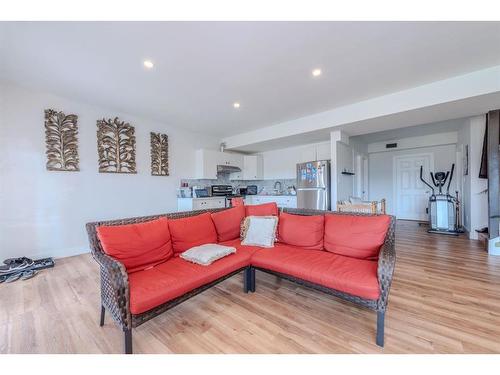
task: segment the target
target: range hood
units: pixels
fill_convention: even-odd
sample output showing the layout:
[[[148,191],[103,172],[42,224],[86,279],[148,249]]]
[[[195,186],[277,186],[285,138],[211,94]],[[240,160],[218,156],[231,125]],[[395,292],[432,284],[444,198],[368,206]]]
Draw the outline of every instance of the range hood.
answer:
[[[237,167],[238,166],[222,165],[217,165],[217,173],[228,173],[241,172],[241,168]]]

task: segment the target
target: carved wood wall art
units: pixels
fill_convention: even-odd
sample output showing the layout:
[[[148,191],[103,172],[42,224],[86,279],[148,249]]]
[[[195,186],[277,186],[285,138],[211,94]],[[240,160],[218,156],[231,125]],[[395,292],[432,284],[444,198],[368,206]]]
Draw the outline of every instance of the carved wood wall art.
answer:
[[[114,120],[108,119],[97,120],[97,134],[99,165],[99,173],[136,173],[135,147],[136,143],[135,136],[135,128],[129,124],[119,120],[117,116]]]
[[[165,134],[150,132],[151,142],[151,174],[154,176],[169,176],[168,151],[168,136]]]
[[[78,116],[73,114],[67,115],[52,109],[45,109],[45,116],[46,155],[47,155],[46,169],[50,171],[79,171],[78,140],[78,127],[77,122]]]

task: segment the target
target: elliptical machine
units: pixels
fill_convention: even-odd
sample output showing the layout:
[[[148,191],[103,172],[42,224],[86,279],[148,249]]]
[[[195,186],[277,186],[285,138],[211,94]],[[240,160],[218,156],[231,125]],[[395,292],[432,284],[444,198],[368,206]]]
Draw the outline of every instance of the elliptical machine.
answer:
[[[428,209],[430,230],[429,228],[428,233],[434,233],[452,235],[458,235],[461,231],[461,225],[459,225],[460,217],[460,203],[458,197],[458,190],[455,197],[449,195],[449,190],[453,176],[455,164],[452,164],[451,172],[430,172],[431,179],[433,184],[438,190],[436,194],[434,187],[424,180],[423,175],[423,166],[420,167],[420,180],[431,189],[432,194],[429,198],[429,204]],[[443,188],[447,181],[446,193],[443,193]]]

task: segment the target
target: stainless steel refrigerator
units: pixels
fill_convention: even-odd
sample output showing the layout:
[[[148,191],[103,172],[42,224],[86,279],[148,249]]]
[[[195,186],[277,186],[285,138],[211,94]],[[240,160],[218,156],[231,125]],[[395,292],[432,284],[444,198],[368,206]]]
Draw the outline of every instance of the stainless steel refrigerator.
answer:
[[[330,162],[326,160],[324,161],[313,161],[297,164],[297,208],[302,208],[324,210],[330,210],[331,205],[330,200]]]

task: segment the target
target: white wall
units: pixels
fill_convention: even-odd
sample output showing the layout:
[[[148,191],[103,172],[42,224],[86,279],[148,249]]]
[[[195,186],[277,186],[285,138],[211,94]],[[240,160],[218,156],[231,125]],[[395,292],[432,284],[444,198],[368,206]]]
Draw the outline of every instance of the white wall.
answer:
[[[397,151],[373,153],[369,154],[369,200],[377,200],[386,199],[386,209],[388,214],[394,214],[394,199],[393,180],[394,176],[393,163],[395,157],[400,156],[416,154],[430,153],[434,155],[434,171],[446,171],[451,169],[451,165],[456,162],[456,144],[445,145],[412,149],[408,149]],[[454,191],[458,188],[458,179],[455,173],[450,190],[450,194],[454,195]],[[431,177],[425,176],[429,179]]]
[[[470,214],[471,210],[471,186],[470,169],[467,176],[463,174],[463,169],[460,178],[460,182],[462,194],[462,199],[461,197],[462,205],[462,224],[467,232],[470,233],[471,231],[471,222],[470,224],[471,216]],[[464,169],[463,161],[466,145],[469,145],[469,151],[470,153],[471,130],[470,124],[470,120],[467,120],[459,130],[457,133],[457,150],[459,153],[461,158],[462,166]]]
[[[477,116],[470,119],[458,133],[458,142],[461,149],[465,150],[465,145],[469,144],[469,174],[463,177],[462,183],[464,188],[464,192],[463,196],[464,206],[463,214],[464,218],[464,225],[468,232],[471,239],[477,239],[478,237],[475,230],[488,226],[488,205],[487,196],[484,192],[487,188],[487,179],[479,179],[479,173],[485,128],[485,116]]]
[[[176,210],[176,190],[181,178],[195,175],[195,149],[203,147],[217,147],[218,140],[212,137],[188,132],[172,126],[131,115],[74,101],[46,93],[36,92],[16,86],[2,84],[0,91],[0,258],[25,255],[33,257],[54,256],[58,257],[87,252],[89,248],[84,225],[88,221],[146,215]],[[136,134],[136,158],[138,174],[134,175],[98,173],[96,133],[96,119],[116,116],[134,125]],[[44,111],[47,107],[78,115],[80,172],[47,172],[45,164]],[[150,176],[149,131],[162,131],[169,135],[169,154],[170,176],[166,177]]]

